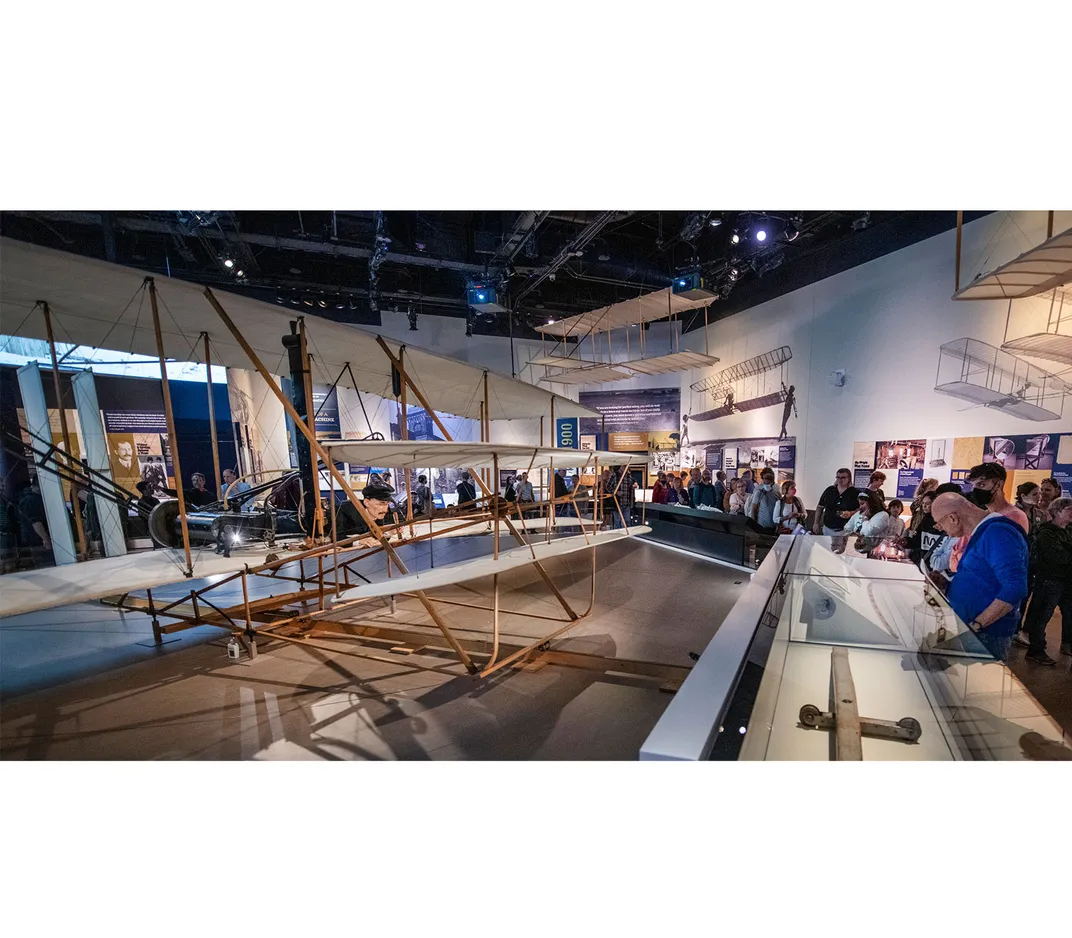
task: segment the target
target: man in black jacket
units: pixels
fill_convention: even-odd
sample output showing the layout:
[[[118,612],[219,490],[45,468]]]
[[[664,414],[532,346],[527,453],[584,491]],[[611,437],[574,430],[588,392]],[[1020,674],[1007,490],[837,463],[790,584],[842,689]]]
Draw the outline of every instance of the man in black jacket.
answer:
[[[456,486],[456,491],[458,499],[458,507],[463,508],[472,507],[476,499],[476,490],[468,471],[464,471],[460,480]]]
[[[1041,525],[1037,532],[1034,552],[1035,570],[1034,586],[1025,621],[1025,629],[1029,637],[1029,650],[1025,658],[1034,663],[1051,666],[1056,663],[1046,652],[1046,628],[1056,608],[1061,609],[1062,629],[1060,649],[1062,654],[1072,656],[1072,526],[1072,498],[1057,498],[1049,506],[1052,520]]]
[[[390,511],[394,489],[385,485],[381,482],[372,482],[362,489],[362,505],[373,521],[378,523],[384,520]],[[339,539],[350,536],[364,534],[370,530],[368,525],[351,502],[347,499],[338,506],[336,517],[336,535]],[[361,546],[370,546],[376,542],[371,537],[357,542]]]

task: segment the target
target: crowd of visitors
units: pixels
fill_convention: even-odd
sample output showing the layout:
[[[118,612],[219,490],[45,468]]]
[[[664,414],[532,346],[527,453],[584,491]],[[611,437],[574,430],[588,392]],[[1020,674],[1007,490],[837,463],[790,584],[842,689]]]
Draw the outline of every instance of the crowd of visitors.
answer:
[[[1053,477],[1017,486],[1014,503],[1006,499],[1007,472],[999,462],[985,462],[969,470],[965,485],[923,478],[907,507],[900,498],[887,499],[884,487],[888,477],[881,471],[872,472],[864,489],[853,486],[851,469],[841,468],[820,496],[809,527],[808,512],[792,479],[775,489],[773,470],[762,469],[757,483],[748,469],[731,479],[722,471],[659,472],[652,490],[653,503],[722,510],[743,516],[756,544],[785,533],[854,537],[857,549],[877,555],[881,545],[898,547],[891,555],[917,564],[923,562],[946,592],[951,606],[991,653],[1004,660],[1013,641],[1027,648],[1027,660],[1044,666],[1057,663],[1046,652],[1045,630],[1056,609],[1061,609],[1060,653],[1072,657],[1072,498],[1062,497],[1061,486]]]
[[[864,489],[855,488],[849,468],[838,468],[832,484],[822,491],[811,518],[793,479],[776,486],[776,472],[764,467],[755,480],[750,468],[731,478],[723,470],[658,471],[650,496],[652,503],[743,515],[747,541],[757,547],[769,547],[781,534],[856,537],[856,549],[875,553],[878,544],[897,546],[908,561],[925,566],[934,581],[945,589],[951,607],[995,657],[1004,660],[1013,641],[1027,648],[1026,660],[1049,667],[1057,663],[1047,652],[1045,630],[1056,609],[1061,611],[1060,654],[1072,657],[1072,498],[1064,497],[1056,478],[1025,482],[1017,487],[1013,503],[1006,498],[1007,472],[999,462],[984,462],[970,469],[964,486],[927,477],[917,487],[907,510],[901,498],[887,500],[883,487],[887,480],[883,471],[872,472]],[[589,515],[598,504],[608,525],[616,527],[638,520],[636,476],[606,467],[591,489],[578,473],[554,472],[550,487],[560,515]],[[27,539],[43,551],[52,546],[39,489],[35,478],[14,498],[6,498],[1,526],[5,544]],[[230,468],[223,471],[223,492],[208,489],[204,473],[194,472],[182,494],[192,510],[249,492],[250,486]],[[507,503],[530,515],[542,510],[526,471],[508,478],[502,492]],[[132,505],[142,516],[176,491],[142,480]],[[301,493],[296,474],[275,487],[267,498],[276,508],[297,508]],[[426,474],[417,475],[412,495],[415,516],[432,513],[433,497]],[[466,471],[455,486],[459,507],[470,507],[479,501],[475,483]],[[380,491],[395,492],[388,472],[369,479]],[[86,519],[92,515],[88,498],[78,506]],[[10,568],[11,547],[4,547],[5,568]]]

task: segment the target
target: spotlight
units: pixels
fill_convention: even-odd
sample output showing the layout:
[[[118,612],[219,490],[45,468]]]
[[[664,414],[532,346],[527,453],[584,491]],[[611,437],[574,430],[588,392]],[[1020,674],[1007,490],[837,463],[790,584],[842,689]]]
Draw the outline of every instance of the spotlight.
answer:
[[[486,294],[484,293],[478,293],[477,296],[478,300],[482,301],[486,300]]]
[[[739,276],[739,270],[736,268],[729,268],[728,275],[731,281],[736,281]]]
[[[549,318],[547,322],[548,325],[554,324],[555,321],[554,318]]]
[[[279,304],[283,304],[285,303],[285,299],[282,295],[278,295],[275,297],[275,301]]]
[[[722,219],[717,217],[709,220],[709,225],[712,227],[718,227],[722,225]]]
[[[344,302],[340,301],[335,304],[335,309],[340,310],[344,309],[346,305]]]
[[[790,219],[786,224],[784,237],[786,242],[792,242],[796,240],[799,235],[799,223],[794,219]]]
[[[225,267],[229,269],[233,268],[235,263],[233,259],[228,258],[223,261]]]
[[[244,271],[240,269],[236,272],[236,277],[239,278],[243,278],[244,276]]]
[[[297,297],[291,297],[290,302],[291,304],[296,305],[300,305],[301,300]]]
[[[326,308],[328,304],[326,300],[322,298],[317,301],[320,308]]]
[[[767,237],[767,232],[763,229],[758,229],[755,234],[755,239],[761,243],[766,241]]]
[[[610,255],[605,253],[598,254],[598,260],[602,262],[606,262],[610,260]]]
[[[348,305],[350,310],[357,310],[358,306],[355,300],[351,299]]]
[[[304,305],[311,307],[314,305],[313,300],[309,298],[305,298],[303,301]]]
[[[734,231],[731,237],[731,243],[735,245],[740,242],[740,237],[737,231]]]
[[[679,279],[677,284],[681,287],[685,287],[687,284],[687,280],[683,279]]]

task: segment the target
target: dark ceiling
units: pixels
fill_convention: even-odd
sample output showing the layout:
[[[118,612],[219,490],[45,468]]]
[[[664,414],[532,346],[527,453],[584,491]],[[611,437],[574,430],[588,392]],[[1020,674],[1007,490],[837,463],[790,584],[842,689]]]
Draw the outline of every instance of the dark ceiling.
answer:
[[[954,227],[955,212],[475,211],[240,211],[49,212],[0,212],[0,231],[5,236],[229,289],[333,319],[378,326],[382,309],[415,312],[417,329],[421,313],[466,318],[475,334],[533,336],[533,325],[592,309],[668,286],[676,275],[697,270],[718,297],[711,309],[712,320],[724,317]],[[497,302],[515,313],[479,313],[468,307],[466,286],[476,283],[498,290]],[[964,213],[966,221],[986,213]]]

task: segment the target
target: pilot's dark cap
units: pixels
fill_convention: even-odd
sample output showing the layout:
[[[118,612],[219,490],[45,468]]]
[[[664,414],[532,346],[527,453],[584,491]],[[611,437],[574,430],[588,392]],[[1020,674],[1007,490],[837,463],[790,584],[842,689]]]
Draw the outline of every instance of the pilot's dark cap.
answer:
[[[394,494],[394,489],[381,483],[372,482],[364,487],[362,491],[363,498],[385,501],[390,501]]]

